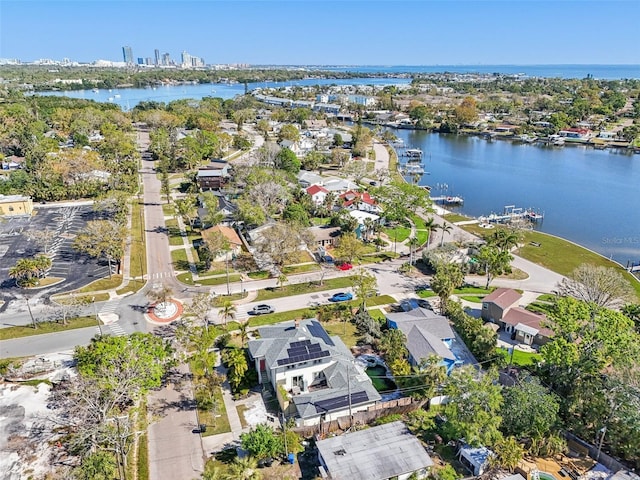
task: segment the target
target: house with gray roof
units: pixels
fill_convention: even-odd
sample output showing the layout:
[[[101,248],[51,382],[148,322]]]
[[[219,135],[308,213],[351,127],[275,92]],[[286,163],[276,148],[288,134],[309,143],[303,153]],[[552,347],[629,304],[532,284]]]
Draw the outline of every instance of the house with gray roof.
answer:
[[[462,364],[452,349],[456,338],[447,318],[437,314],[431,310],[419,307],[405,312],[386,313],[386,317],[388,328],[395,328],[403,332],[406,338],[406,347],[409,353],[409,363],[415,366],[419,364],[422,359],[427,359],[434,355],[441,359],[441,363],[446,369],[449,374],[456,365]]]
[[[373,386],[371,381],[359,365],[355,364],[351,353],[338,336],[329,336],[320,323],[314,318],[280,323],[280,324],[258,328],[260,338],[249,342],[248,347],[250,356],[254,363],[261,383],[271,383],[275,391],[281,408],[288,416],[295,417],[299,426],[317,425],[321,422],[334,420],[367,409],[375,404],[381,398]]]
[[[406,480],[410,478],[426,479],[434,463],[419,440],[411,434],[403,421],[394,422],[321,440],[316,443],[321,474],[325,478],[337,480],[384,480],[391,479]]]

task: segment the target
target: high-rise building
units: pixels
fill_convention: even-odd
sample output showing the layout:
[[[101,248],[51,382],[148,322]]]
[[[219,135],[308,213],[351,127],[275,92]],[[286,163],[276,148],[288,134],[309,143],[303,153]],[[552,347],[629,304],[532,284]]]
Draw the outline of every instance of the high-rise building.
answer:
[[[166,66],[171,65],[170,53],[164,53],[162,56],[162,65]]]
[[[128,64],[133,64],[133,57],[132,48],[129,46],[124,46],[123,48],[122,46],[123,58],[124,62]]]
[[[183,67],[191,67],[192,63],[192,56],[184,50],[181,55],[181,63]]]
[[[159,49],[155,49],[154,52],[155,60],[155,64],[156,66],[160,65],[160,53]]]
[[[144,58],[142,57],[138,57],[137,60],[137,64],[139,65],[143,65],[144,63]]]

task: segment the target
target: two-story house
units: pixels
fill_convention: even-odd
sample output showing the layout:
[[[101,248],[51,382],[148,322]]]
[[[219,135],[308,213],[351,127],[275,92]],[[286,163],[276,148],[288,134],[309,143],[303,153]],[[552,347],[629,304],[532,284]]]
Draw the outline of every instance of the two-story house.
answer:
[[[273,386],[281,408],[288,416],[295,417],[299,426],[316,425],[324,421],[330,421],[367,409],[375,404],[381,398],[360,366],[356,365],[350,351],[337,336],[330,337],[317,319],[305,319],[258,328],[260,338],[249,342],[248,347],[251,358],[254,362],[261,383],[269,383]]]
[[[435,355],[441,359],[440,364],[444,366],[449,374],[455,366],[463,363],[455,354],[452,348],[456,341],[455,334],[450,326],[447,318],[436,314],[431,310],[423,308],[416,308],[406,312],[389,313],[385,315],[388,327],[402,331],[406,338],[406,347],[409,354],[409,363],[415,367],[423,360]]]

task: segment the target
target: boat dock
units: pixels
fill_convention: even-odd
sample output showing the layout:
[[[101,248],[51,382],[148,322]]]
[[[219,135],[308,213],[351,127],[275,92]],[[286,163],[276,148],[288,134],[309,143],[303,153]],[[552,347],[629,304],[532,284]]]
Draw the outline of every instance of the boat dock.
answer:
[[[544,218],[544,214],[532,208],[525,209],[517,207],[514,205],[508,205],[504,207],[502,214],[491,213],[490,215],[478,217],[480,222],[493,223],[511,223],[526,220],[533,222],[542,221]]]
[[[447,205],[461,205],[464,203],[464,199],[460,196],[437,196],[435,197],[430,197],[433,202],[436,203]]]

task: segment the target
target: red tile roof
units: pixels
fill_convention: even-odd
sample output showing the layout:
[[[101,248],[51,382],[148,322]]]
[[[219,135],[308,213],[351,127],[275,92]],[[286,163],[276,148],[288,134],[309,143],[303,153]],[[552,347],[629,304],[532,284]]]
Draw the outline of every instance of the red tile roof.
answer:
[[[344,200],[343,206],[348,206],[354,203],[359,200],[360,202],[365,203],[371,205],[376,205],[376,201],[372,198],[368,192],[361,193],[352,191],[350,190],[340,195],[339,197]]]
[[[313,186],[309,186],[306,190],[307,193],[312,196],[319,192],[329,193],[329,191],[323,187],[319,185],[311,185]]]

